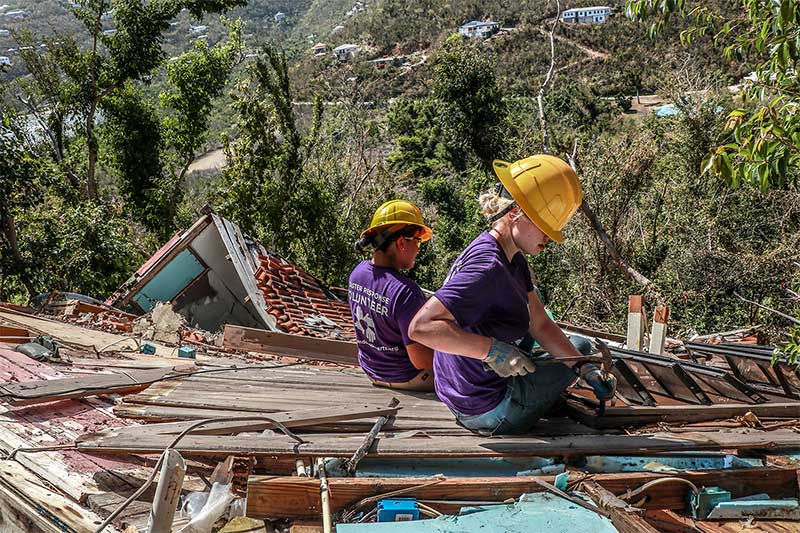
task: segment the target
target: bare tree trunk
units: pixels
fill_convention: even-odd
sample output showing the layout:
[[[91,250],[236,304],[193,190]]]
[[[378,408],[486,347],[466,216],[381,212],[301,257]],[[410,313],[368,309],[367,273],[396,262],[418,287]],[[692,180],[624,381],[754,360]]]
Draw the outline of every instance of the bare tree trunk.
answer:
[[[592,228],[603,243],[614,264],[635,281],[647,287],[653,287],[653,282],[630,266],[620,254],[613,242],[606,232],[602,224],[584,197],[580,208],[583,213],[589,222]]]
[[[14,218],[9,213],[0,213],[0,221],[2,226],[2,230],[9,244],[12,255],[17,263],[21,266],[24,264],[24,260],[19,251],[18,241],[16,231]],[[35,290],[30,280],[24,275],[19,277],[29,294],[29,298],[32,298],[36,295]]]
[[[551,59],[549,69],[546,75],[545,79],[540,87],[537,98],[539,113],[539,120],[543,138],[543,151],[550,154],[550,149],[549,136],[543,106],[543,100],[546,89],[552,78],[555,67],[555,56],[554,33],[560,17],[560,1],[556,0],[556,5],[557,9],[555,18],[549,34],[551,54]]]
[[[96,165],[98,154],[98,144],[94,130],[95,124],[95,117],[98,101],[97,74],[97,52],[98,36],[102,28],[102,16],[104,9],[105,1],[101,0],[99,4],[93,34],[90,70],[90,89],[91,101],[89,111],[86,120],[87,147],[88,151],[87,184],[87,195],[90,199],[95,200],[99,198],[96,179]]]

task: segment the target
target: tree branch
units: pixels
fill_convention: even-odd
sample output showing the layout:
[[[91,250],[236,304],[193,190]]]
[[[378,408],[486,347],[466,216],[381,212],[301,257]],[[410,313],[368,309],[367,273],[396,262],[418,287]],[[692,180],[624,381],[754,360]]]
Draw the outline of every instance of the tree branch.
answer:
[[[356,198],[359,193],[362,186],[366,183],[367,179],[371,174],[376,167],[377,163],[372,164],[365,174],[361,179],[352,196],[352,198],[346,214],[344,220],[347,221],[349,220],[354,203]]]
[[[621,256],[615,245],[606,232],[599,219],[584,198],[580,208],[583,213],[586,217],[594,231],[603,243],[616,266],[629,276],[633,280],[649,288],[656,290],[651,280],[630,266]]]
[[[782,312],[772,308],[751,300],[749,300],[743,297],[736,292],[733,292],[734,296],[741,300],[745,302],[756,306],[760,308],[771,312],[789,320],[795,324],[800,325],[800,319],[798,319]]]
[[[27,100],[21,94],[17,94],[17,99],[29,110],[31,114],[37,121],[49,139],[52,145],[56,161],[60,163],[63,157],[54,134],[52,130],[41,117],[38,108],[31,98]]]
[[[543,100],[546,89],[552,78],[555,67],[555,46],[554,33],[557,25],[560,19],[560,1],[556,0],[556,5],[557,9],[555,18],[549,34],[551,54],[551,59],[549,69],[543,82],[539,89],[537,100],[539,111],[539,120],[542,131],[543,139],[543,151],[550,154],[550,148],[549,137],[546,120],[544,115]]]

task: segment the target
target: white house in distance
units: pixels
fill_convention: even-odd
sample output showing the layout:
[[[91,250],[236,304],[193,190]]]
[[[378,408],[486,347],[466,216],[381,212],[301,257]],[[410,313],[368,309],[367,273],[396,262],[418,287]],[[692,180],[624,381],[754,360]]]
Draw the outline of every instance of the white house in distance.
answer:
[[[499,30],[499,23],[490,21],[486,22],[482,21],[472,21],[462,25],[459,29],[459,33],[467,37],[476,38],[485,38],[491,36]]]
[[[277,12],[278,13],[275,13],[273,19],[274,17],[275,22],[280,22],[286,19],[286,14],[282,12]]]
[[[573,8],[563,11],[561,15],[562,21],[568,23],[592,24],[599,23],[604,23],[612,13],[612,8],[607,6],[594,6],[590,7]]]
[[[352,44],[344,44],[333,49],[333,53],[339,61],[348,61],[356,57],[356,56],[360,50],[359,46]]]
[[[317,43],[311,48],[313,55],[318,56],[326,55],[329,50],[329,46],[327,44],[323,43]]]

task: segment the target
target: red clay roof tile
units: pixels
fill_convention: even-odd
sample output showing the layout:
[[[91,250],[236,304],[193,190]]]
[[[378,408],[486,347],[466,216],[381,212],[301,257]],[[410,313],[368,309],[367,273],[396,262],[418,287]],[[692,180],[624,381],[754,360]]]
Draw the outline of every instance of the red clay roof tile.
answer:
[[[319,337],[353,341],[355,337],[349,306],[324,287],[320,281],[298,267],[277,256],[270,255],[259,257],[260,266],[255,276],[260,290],[264,294],[268,313],[275,317],[280,328],[290,333]]]

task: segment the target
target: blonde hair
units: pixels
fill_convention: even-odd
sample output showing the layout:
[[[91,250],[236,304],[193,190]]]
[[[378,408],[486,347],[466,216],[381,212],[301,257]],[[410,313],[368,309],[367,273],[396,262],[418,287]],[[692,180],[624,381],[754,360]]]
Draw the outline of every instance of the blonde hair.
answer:
[[[494,190],[482,193],[479,197],[478,201],[482,213],[492,224],[499,220],[497,216],[505,211],[507,213],[511,206],[517,205],[512,199],[502,196]],[[523,215],[521,209],[515,218]]]

